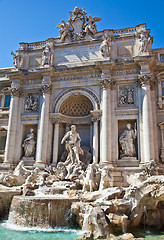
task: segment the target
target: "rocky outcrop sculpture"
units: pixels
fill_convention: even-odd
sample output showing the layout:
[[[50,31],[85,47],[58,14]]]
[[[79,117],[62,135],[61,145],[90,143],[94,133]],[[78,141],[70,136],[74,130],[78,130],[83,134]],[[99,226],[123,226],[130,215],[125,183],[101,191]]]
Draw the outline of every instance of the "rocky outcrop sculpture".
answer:
[[[26,179],[30,174],[30,170],[28,170],[28,169],[24,167],[24,162],[22,161],[20,161],[17,166],[13,172],[13,173],[1,176],[1,179],[0,184],[10,187],[16,186],[20,186],[25,183]]]
[[[93,164],[89,164],[86,170],[86,172],[84,176],[83,184],[83,188],[82,190],[83,192],[88,191],[90,192],[98,190],[100,181],[100,173],[97,166],[96,167],[95,163],[91,163]]]

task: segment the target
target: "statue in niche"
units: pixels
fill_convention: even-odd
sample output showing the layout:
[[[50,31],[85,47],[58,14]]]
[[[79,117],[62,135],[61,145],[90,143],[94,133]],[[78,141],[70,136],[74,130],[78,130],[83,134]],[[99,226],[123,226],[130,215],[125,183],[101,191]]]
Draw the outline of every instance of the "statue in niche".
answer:
[[[139,42],[140,40],[139,53],[143,54],[141,53],[147,53],[148,51],[148,45],[150,44],[151,40],[151,39],[147,34],[143,33],[140,34]]]
[[[127,128],[120,136],[119,141],[121,149],[120,150],[120,155],[121,159],[123,157],[135,157],[136,155],[135,147],[134,143],[134,139],[135,140],[137,136],[136,123],[135,124],[134,129],[135,130],[131,129],[131,124],[129,123],[127,124]]]
[[[105,34],[103,37],[103,41],[100,46],[100,51],[102,56],[106,58],[106,57],[110,57],[110,53],[111,39]]]
[[[38,111],[38,100],[36,97],[35,99],[33,95],[27,95],[25,103],[25,110],[28,111],[34,111],[34,112]]]
[[[46,44],[46,46],[42,53],[42,66],[48,65],[51,66],[51,48],[49,44]]]
[[[84,32],[85,32],[87,37],[89,35],[93,36],[97,31],[97,29],[95,21],[100,21],[101,19],[102,18],[94,17],[93,16],[93,19],[91,15],[89,15],[89,19],[88,17],[87,21]]]
[[[77,126],[73,125],[71,126],[71,130],[66,133],[63,138],[61,142],[62,145],[65,141],[66,145],[65,146],[67,151],[69,152],[68,155],[67,160],[65,161],[69,161],[69,159],[71,160],[72,164],[77,163],[81,162],[80,161],[79,156],[79,154],[83,154],[83,151],[80,146],[81,139],[79,134],[76,131],[76,127]]]
[[[35,156],[36,144],[34,133],[34,129],[32,128],[31,127],[30,132],[25,139],[22,145],[22,146],[24,149],[24,157],[33,157]]]

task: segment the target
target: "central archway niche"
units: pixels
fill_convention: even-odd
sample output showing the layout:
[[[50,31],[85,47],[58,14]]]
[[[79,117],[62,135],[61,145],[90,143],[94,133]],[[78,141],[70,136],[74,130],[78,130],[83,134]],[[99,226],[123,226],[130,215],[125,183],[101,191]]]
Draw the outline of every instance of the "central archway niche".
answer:
[[[58,161],[64,160],[63,158],[63,154],[65,151],[65,146],[61,144],[61,140],[66,132],[70,130],[70,126],[73,124],[76,125],[77,131],[80,135],[81,139],[81,146],[83,147],[87,147],[83,149],[87,150],[87,148],[88,148],[91,154],[93,153],[92,141],[93,137],[93,127],[92,120],[93,116],[91,112],[99,109],[99,105],[97,97],[92,93],[76,89],[69,92],[69,91],[62,95],[62,97],[59,97],[55,107],[55,113],[58,114],[60,123],[59,126],[59,140],[58,157]]]

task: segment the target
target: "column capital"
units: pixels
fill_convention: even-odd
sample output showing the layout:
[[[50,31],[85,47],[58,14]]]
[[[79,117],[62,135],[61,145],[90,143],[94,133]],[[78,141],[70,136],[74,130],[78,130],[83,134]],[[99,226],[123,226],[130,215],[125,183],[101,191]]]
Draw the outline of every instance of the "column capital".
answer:
[[[50,94],[51,92],[51,84],[45,84],[41,86],[41,90],[42,94],[46,94],[44,93]]]
[[[90,119],[92,120],[91,121],[94,123],[95,122],[99,122],[100,121],[100,117],[94,117]]]
[[[115,82],[110,79],[106,79],[108,78],[104,79],[101,79],[100,81],[101,87],[103,90],[108,89],[113,89],[113,88],[115,84]]]
[[[57,124],[61,123],[60,122],[60,119],[58,118],[53,118],[52,121],[52,123]]]
[[[138,82],[141,87],[148,86],[149,85],[150,86],[151,85],[153,81],[152,80],[152,75],[148,73],[149,74],[140,74],[138,77]]]
[[[12,88],[10,89],[11,95],[11,96],[16,97],[20,97],[21,91],[22,90],[18,87],[14,87],[16,88]]]

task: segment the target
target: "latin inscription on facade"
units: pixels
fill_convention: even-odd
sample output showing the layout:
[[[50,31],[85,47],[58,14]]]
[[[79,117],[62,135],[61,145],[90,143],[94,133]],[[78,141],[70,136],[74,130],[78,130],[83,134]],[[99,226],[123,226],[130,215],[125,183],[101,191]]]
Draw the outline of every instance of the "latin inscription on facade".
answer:
[[[90,60],[94,60],[100,58],[101,58],[99,49],[99,45],[95,45],[93,46],[89,45],[91,46],[86,47],[67,49],[69,48],[62,48],[61,50],[57,49],[59,50],[55,53],[55,62],[56,64],[65,63],[82,62]]]

